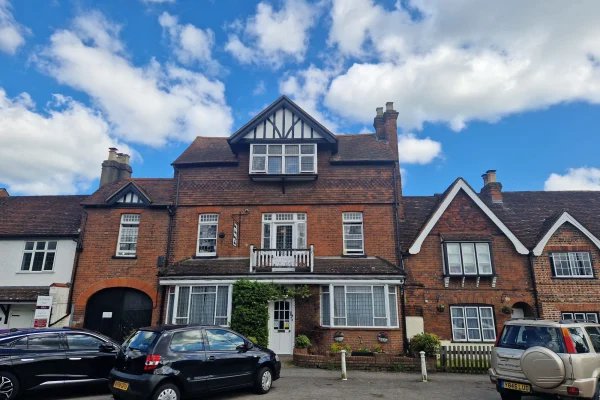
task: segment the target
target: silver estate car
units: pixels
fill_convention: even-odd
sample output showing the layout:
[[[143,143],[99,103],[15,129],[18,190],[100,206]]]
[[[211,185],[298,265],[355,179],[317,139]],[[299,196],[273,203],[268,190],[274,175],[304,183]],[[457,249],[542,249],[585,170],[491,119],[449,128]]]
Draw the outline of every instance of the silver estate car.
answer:
[[[600,400],[600,386],[598,382],[600,378],[600,324],[571,321],[557,321],[526,319],[515,319],[507,322],[493,350],[489,375],[503,400],[518,400],[524,395],[547,394],[562,398],[579,398]]]

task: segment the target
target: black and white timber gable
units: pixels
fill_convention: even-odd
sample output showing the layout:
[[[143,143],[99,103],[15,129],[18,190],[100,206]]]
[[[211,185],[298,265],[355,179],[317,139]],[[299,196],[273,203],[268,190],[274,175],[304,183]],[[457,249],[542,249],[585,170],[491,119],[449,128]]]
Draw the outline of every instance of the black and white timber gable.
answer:
[[[106,201],[108,205],[131,206],[147,206],[151,204],[151,201],[148,195],[144,193],[145,192],[131,181],[124,186],[116,192],[110,196]]]
[[[233,134],[228,140],[232,146],[248,143],[272,143],[291,142],[295,143],[302,142],[321,143],[331,145],[335,150],[337,146],[337,140],[335,135],[317,121],[286,96],[282,96]]]

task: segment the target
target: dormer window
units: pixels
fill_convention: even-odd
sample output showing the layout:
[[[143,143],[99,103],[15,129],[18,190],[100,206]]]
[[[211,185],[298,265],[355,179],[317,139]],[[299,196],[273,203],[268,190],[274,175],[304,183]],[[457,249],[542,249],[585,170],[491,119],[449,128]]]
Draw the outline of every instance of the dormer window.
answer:
[[[253,144],[251,145],[249,174],[288,175],[316,174],[317,170],[317,151],[316,144]]]

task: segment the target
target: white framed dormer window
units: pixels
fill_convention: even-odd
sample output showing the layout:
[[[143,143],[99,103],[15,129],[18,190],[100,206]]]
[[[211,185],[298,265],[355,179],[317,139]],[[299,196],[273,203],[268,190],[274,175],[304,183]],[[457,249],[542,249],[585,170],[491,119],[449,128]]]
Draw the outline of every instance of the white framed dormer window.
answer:
[[[317,174],[317,148],[316,144],[251,144],[249,170],[250,174],[288,175],[313,174]]]
[[[343,255],[364,255],[363,217],[362,212],[346,212],[342,214],[343,228]]]
[[[198,236],[197,251],[196,256],[216,256],[218,224],[219,214],[200,214],[199,219]]]
[[[57,241],[26,241],[25,245],[21,267],[21,271],[38,272],[44,272],[53,271],[53,269],[56,253],[57,245]]]
[[[344,327],[398,327],[398,319],[396,287],[391,285],[332,285],[321,286],[321,326]]]
[[[490,244],[486,242],[447,242],[443,244],[445,257],[446,271],[448,275],[465,276],[488,276],[493,274],[492,264],[491,259]]]
[[[558,277],[581,278],[593,278],[594,276],[589,252],[555,252],[550,254],[550,257],[552,261],[554,276]]]
[[[140,218],[140,214],[122,214],[121,219],[119,236],[116,255],[120,257],[135,257],[136,253]]]
[[[267,213],[263,215],[262,243],[263,249],[294,249],[298,250],[307,248],[307,242],[306,223],[307,215],[304,213]]]
[[[494,342],[496,339],[496,333],[493,308],[489,306],[450,306],[453,341],[462,342]]]

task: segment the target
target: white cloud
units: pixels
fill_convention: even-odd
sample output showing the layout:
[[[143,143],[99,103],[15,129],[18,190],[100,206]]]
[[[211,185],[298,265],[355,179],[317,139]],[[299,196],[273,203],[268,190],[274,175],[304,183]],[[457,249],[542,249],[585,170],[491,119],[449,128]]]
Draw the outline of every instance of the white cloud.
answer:
[[[255,97],[256,96],[264,94],[266,90],[266,86],[264,81],[262,80],[260,80],[256,85],[252,93]]]
[[[164,11],[159,18],[159,23],[168,34],[171,42],[174,47],[174,52],[178,60],[182,63],[188,65],[196,63],[200,63],[214,70],[218,69],[218,63],[212,58],[212,48],[214,44],[214,35],[213,31],[209,29],[203,30],[190,24],[178,24],[178,18]]]
[[[29,95],[25,93],[11,99],[0,87],[0,182],[8,187],[9,192],[23,194],[50,194],[73,193],[85,191],[93,180],[99,176],[101,163],[105,158],[108,147],[118,146],[121,151],[132,152],[129,148],[110,136],[108,124],[100,114],[71,99],[56,94],[54,101],[45,108],[44,113],[37,112]]]
[[[142,67],[133,65],[124,53],[124,47],[116,35],[118,29],[96,12],[77,18],[72,29],[56,31],[50,38],[50,44],[37,59],[40,66],[58,81],[88,94],[101,109],[115,128],[114,132],[125,140],[159,147],[169,140],[188,141],[198,135],[223,136],[230,133],[232,122],[231,112],[226,103],[224,85],[221,81],[209,79],[200,73],[171,65],[162,65],[154,60]]]
[[[28,30],[16,22],[12,14],[9,2],[8,0],[0,0],[0,51],[10,54],[14,54],[20,46],[26,42],[24,37]]]
[[[431,162],[436,158],[441,156],[442,150],[442,144],[429,138],[421,139],[417,138],[414,134],[403,134],[398,137],[398,142],[399,162],[402,164],[427,164]]]
[[[278,10],[274,10],[271,4],[262,1],[257,5],[256,14],[247,19],[244,24],[242,23],[238,33],[230,35],[225,49],[242,63],[267,64],[276,67],[280,66],[285,60],[290,59],[297,61],[303,60],[308,46],[309,37],[308,32],[315,23],[318,11],[318,4],[309,4],[303,0],[285,0],[282,7]],[[241,24],[237,23],[231,26],[238,26]]]
[[[371,120],[373,104],[382,104],[386,101],[394,101],[399,114],[399,125],[406,130],[419,129],[425,121],[446,123],[456,130],[461,130],[471,120],[495,121],[508,114],[543,108],[563,102],[576,101],[600,103],[600,2],[593,1],[569,3],[568,8],[559,0],[482,2],[473,0],[438,1],[428,0],[414,0],[408,4],[417,12],[410,14],[398,1],[394,9],[388,10],[370,0],[334,0],[331,12],[332,24],[328,41],[342,56],[354,61],[348,70],[332,79],[324,103],[332,110],[353,121],[364,122]]]
[[[548,191],[571,190],[600,190],[600,168],[570,168],[567,173],[563,175],[552,173],[545,182],[544,189]]]
[[[330,116],[323,113],[319,104],[322,100],[322,96],[327,90],[331,78],[335,70],[325,69],[320,69],[312,65],[308,68],[297,72],[296,75],[291,75],[280,81],[280,92],[287,95],[291,98],[308,113],[330,130],[335,131],[338,129],[338,125]]]

